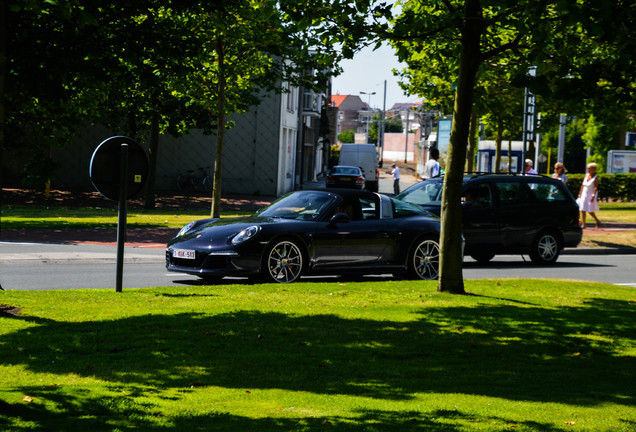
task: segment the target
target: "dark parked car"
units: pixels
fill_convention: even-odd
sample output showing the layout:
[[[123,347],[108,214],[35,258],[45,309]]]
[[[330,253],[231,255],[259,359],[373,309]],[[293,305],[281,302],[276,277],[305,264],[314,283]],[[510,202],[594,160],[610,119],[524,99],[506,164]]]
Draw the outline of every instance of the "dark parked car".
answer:
[[[578,222],[579,210],[574,198],[561,181],[541,176],[510,175],[500,174],[473,174],[464,176],[462,200],[462,215],[463,233],[465,240],[465,253],[480,262],[487,262],[497,254],[510,253],[528,254],[533,262],[543,264],[555,263],[563,247],[575,247],[581,242],[582,232]],[[395,198],[416,205],[435,214],[440,214],[443,177],[438,177],[413,185]]]
[[[346,188],[363,190],[365,186],[365,178],[360,168],[355,166],[336,165],[330,171],[326,183],[327,188]]]
[[[269,281],[292,282],[306,274],[382,273],[409,274],[415,278],[432,279],[438,277],[439,253],[439,218],[414,206],[377,193],[344,189],[332,190],[323,189],[298,191],[286,195],[250,217],[199,220],[188,224],[168,244],[166,252],[167,270],[213,279],[229,275],[260,275]]]

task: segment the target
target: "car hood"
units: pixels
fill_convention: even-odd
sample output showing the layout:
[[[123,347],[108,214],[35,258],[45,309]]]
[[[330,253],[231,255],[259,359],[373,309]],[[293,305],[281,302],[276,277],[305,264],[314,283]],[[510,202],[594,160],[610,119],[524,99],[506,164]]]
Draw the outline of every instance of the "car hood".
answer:
[[[173,238],[167,245],[170,246],[177,244],[188,243],[193,242],[219,245],[228,244],[232,238],[242,230],[251,226],[263,226],[285,222],[299,222],[294,220],[277,218],[271,218],[252,216],[247,217],[214,219],[193,228],[181,236]]]

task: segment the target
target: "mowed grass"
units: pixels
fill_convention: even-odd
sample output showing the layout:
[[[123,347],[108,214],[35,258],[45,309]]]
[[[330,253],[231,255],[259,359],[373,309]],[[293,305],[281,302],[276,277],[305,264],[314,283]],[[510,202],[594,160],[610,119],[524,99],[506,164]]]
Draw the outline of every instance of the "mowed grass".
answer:
[[[12,229],[35,228],[45,229],[84,228],[100,228],[117,227],[118,213],[116,209],[104,208],[78,208],[26,206],[8,205],[1,208],[2,229]],[[209,217],[209,211],[199,210],[142,210],[136,209],[128,212],[127,221],[130,226],[143,227],[180,227],[193,220]],[[636,202],[613,203],[600,203],[601,210],[599,216],[603,221],[626,222],[636,222]],[[223,213],[221,217],[231,217],[251,215],[255,212],[228,211]]]
[[[435,281],[353,282],[201,286],[124,290],[0,291],[0,430],[5,431],[448,431],[633,431],[636,427],[635,385],[635,288],[561,280],[484,280],[465,282],[470,295],[462,296],[435,293]]]
[[[112,228],[118,225],[118,213],[117,209],[99,208],[71,208],[57,207],[51,208],[41,207],[11,206],[2,207],[2,229],[65,229],[88,228]],[[127,211],[127,225],[135,227],[180,227],[194,220],[207,218],[211,217],[209,211],[197,210],[186,211],[182,210],[137,210]],[[222,217],[233,217],[252,214],[254,212],[242,212],[235,211],[223,213]]]

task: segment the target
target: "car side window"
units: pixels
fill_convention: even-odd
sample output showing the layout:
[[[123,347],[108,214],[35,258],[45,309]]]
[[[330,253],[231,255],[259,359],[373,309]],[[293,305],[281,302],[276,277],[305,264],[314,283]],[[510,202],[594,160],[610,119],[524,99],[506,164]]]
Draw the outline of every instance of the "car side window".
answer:
[[[441,205],[441,199],[442,189],[443,183],[440,181],[426,181],[421,184],[421,187],[415,188],[407,192],[407,194],[401,198],[402,200],[412,204],[421,205]]]
[[[403,201],[392,199],[391,201],[393,205],[393,217],[396,218],[406,217],[424,214],[421,209]]]
[[[491,191],[489,185],[485,183],[479,183],[481,184],[472,185],[465,189],[462,195],[462,202],[470,202],[473,207],[481,207],[483,208],[492,206],[492,200]]]
[[[547,183],[529,183],[530,188],[534,192],[535,196],[539,202],[567,201],[567,198],[563,190],[556,185]]]
[[[360,202],[362,214],[364,220],[370,220],[379,219],[379,207],[378,203],[374,200],[369,198],[360,198]]]
[[[524,187],[522,183],[514,182],[500,182],[496,184],[498,192],[498,196],[500,205],[513,205],[525,203],[529,200],[529,196],[527,191]]]

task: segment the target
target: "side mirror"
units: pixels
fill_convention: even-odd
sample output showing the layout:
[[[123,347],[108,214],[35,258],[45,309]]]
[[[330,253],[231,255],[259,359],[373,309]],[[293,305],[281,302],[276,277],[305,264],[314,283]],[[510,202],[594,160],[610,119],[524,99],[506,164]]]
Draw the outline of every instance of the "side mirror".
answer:
[[[349,216],[345,213],[337,213],[329,220],[329,225],[336,225],[342,223],[349,223],[351,220]]]

